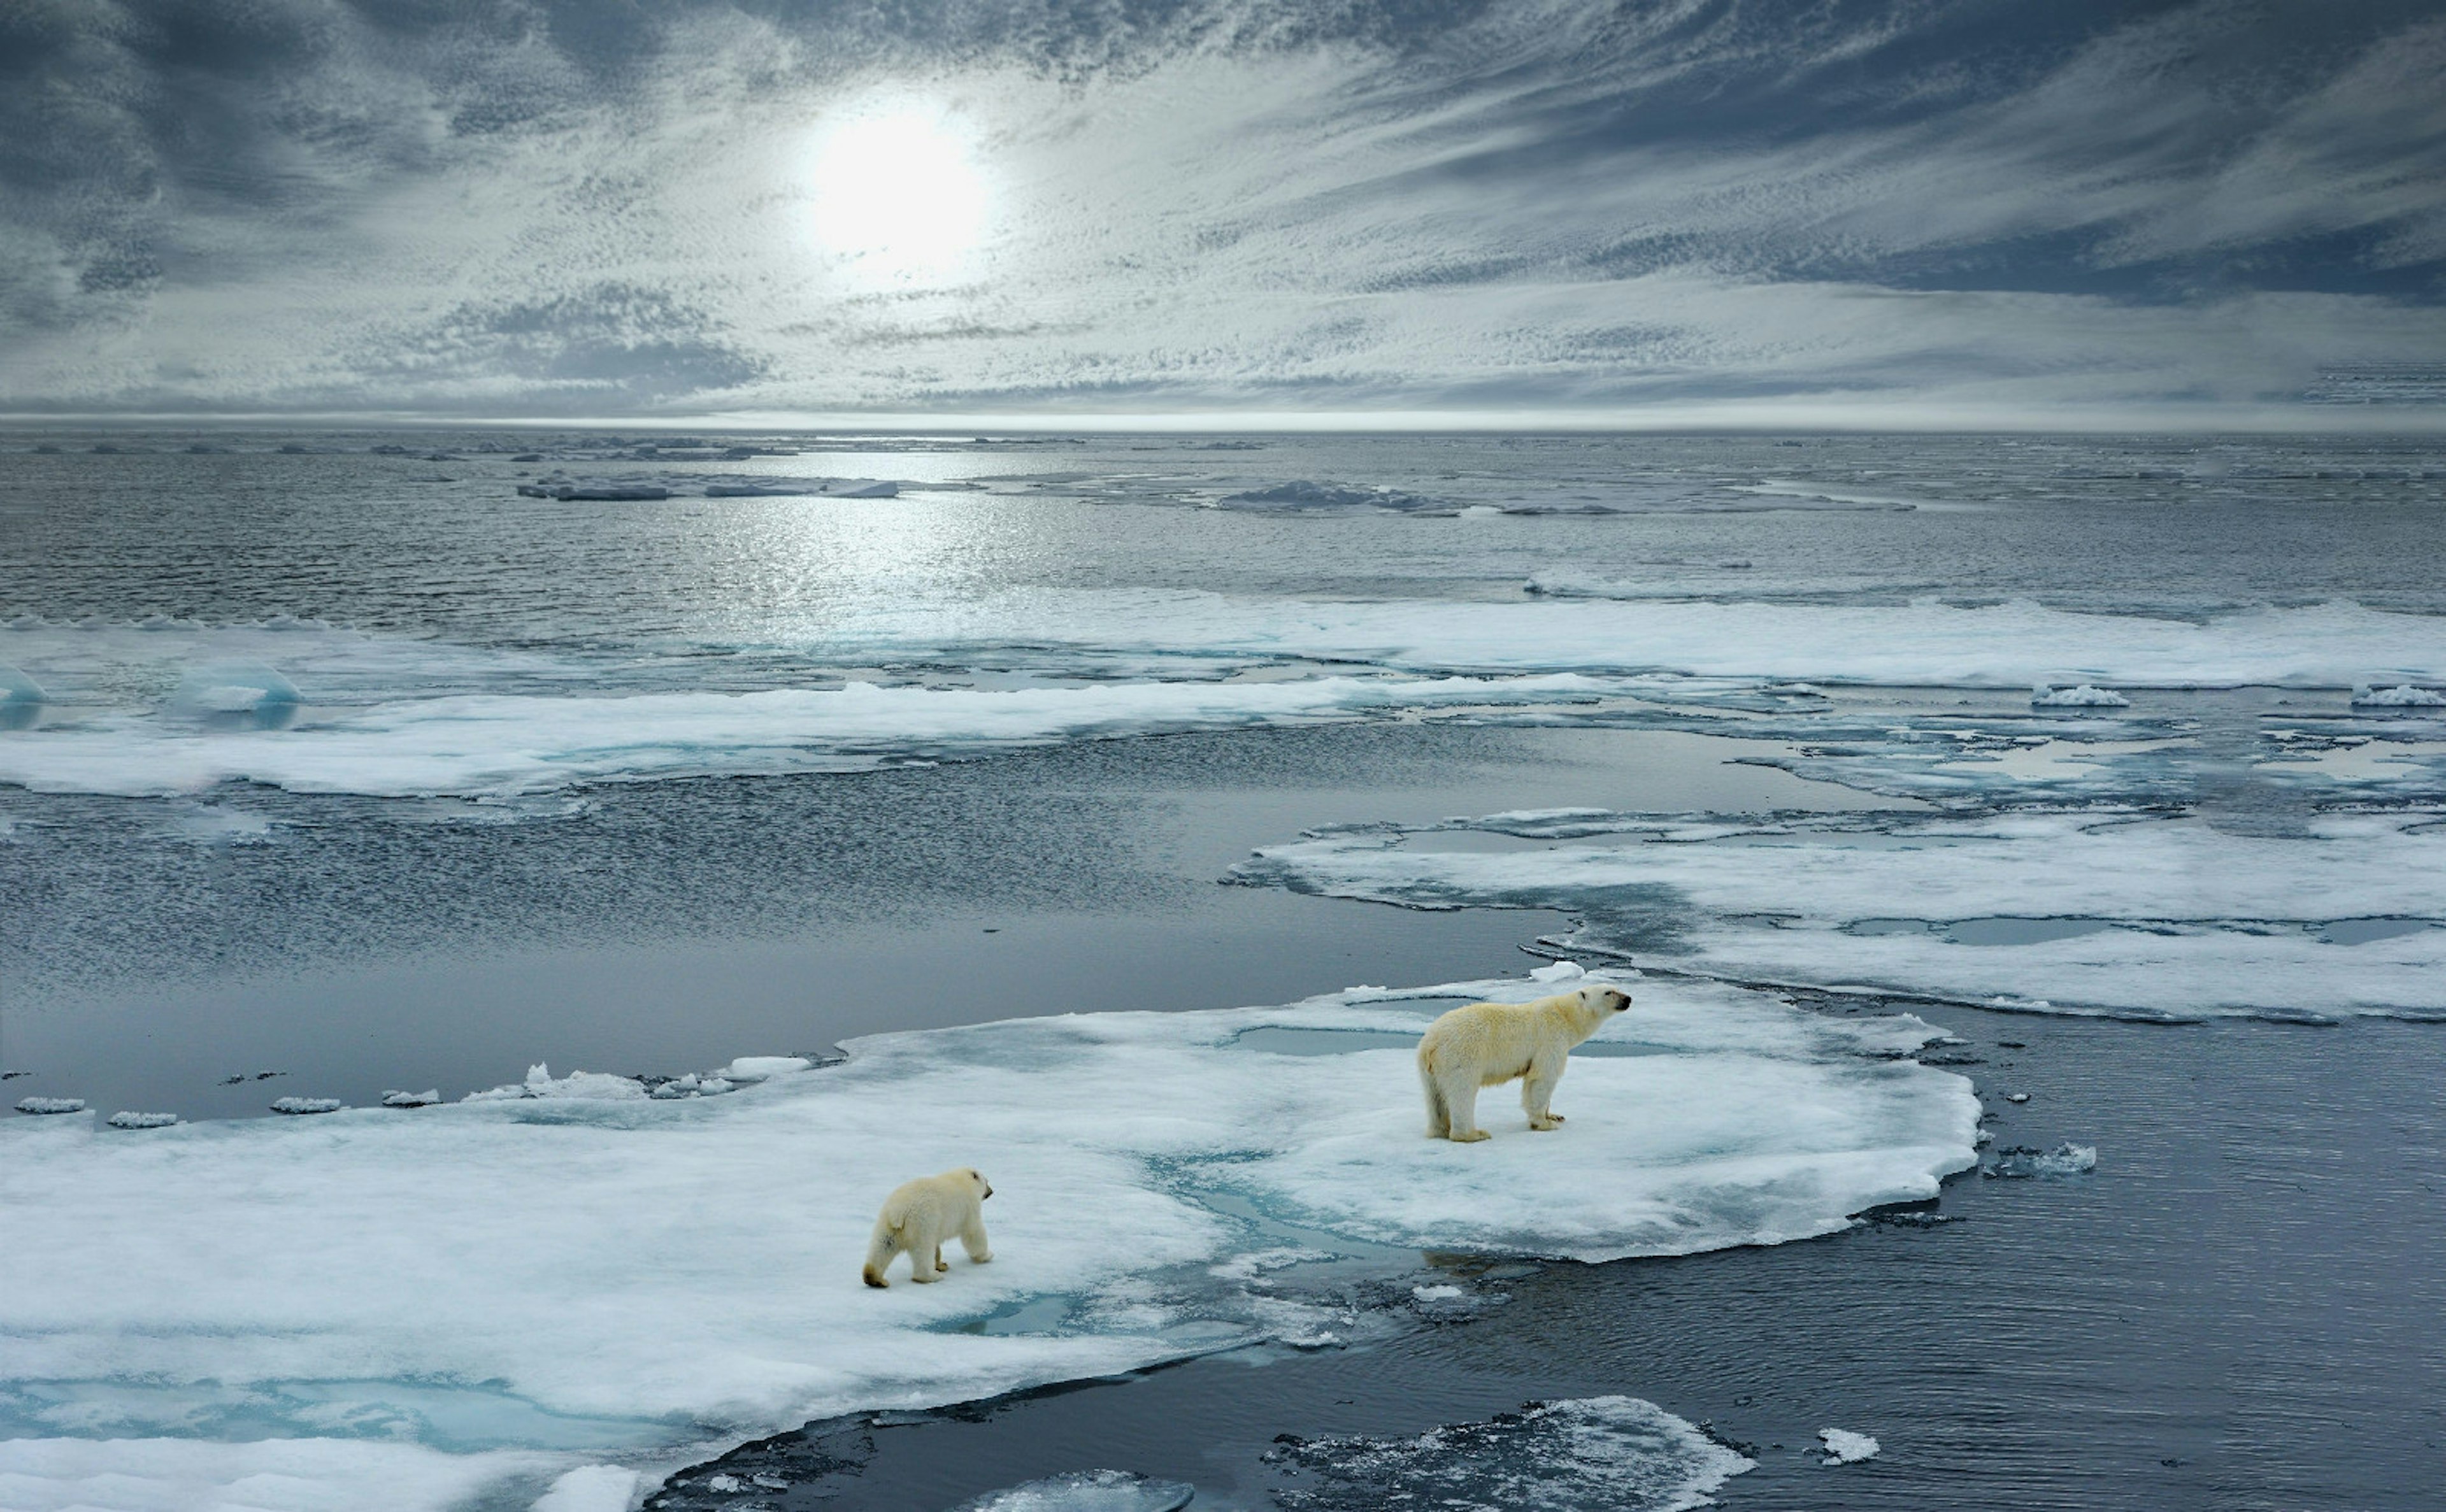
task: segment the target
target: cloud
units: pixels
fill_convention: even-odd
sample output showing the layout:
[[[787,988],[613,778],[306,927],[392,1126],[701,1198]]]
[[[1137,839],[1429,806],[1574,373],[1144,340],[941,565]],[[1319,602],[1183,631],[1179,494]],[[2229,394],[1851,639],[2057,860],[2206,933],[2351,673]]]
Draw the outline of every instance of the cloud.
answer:
[[[2300,394],[2332,365],[2424,362],[2446,347],[2446,99],[2429,85],[2446,61],[2446,22],[2407,5],[2329,9],[1905,0],[1857,7],[1514,0],[1471,4],[967,4],[856,9],[703,3],[664,9],[482,0],[445,7],[200,0],[191,5],[30,4],[0,17],[0,407],[298,408],[559,413],[1046,406],[1544,408],[1817,396],[1874,405],[2259,402]],[[894,264],[816,228],[815,143],[851,115],[899,110],[949,123],[988,184],[983,238],[952,254]]]

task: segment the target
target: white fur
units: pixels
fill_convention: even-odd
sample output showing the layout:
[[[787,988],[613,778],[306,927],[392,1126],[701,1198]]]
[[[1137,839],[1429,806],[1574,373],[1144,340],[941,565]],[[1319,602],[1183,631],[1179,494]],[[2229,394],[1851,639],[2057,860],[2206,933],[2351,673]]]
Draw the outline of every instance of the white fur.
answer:
[[[1588,1038],[1608,1018],[1630,1005],[1630,996],[1617,988],[1592,985],[1522,1004],[1474,1003],[1439,1016],[1421,1039],[1417,1059],[1427,1106],[1429,1137],[1470,1143],[1490,1137],[1475,1124],[1475,1104],[1479,1088],[1522,1079],[1522,1099],[1532,1130],[1550,1130],[1564,1121],[1548,1105],[1572,1048]]]
[[[956,1234],[971,1263],[985,1263],[991,1258],[982,1219],[982,1202],[993,1194],[988,1180],[975,1168],[964,1167],[904,1183],[888,1196],[873,1232],[862,1274],[868,1286],[886,1287],[885,1272],[897,1254],[910,1254],[913,1281],[931,1284],[950,1270],[941,1254],[941,1245]]]

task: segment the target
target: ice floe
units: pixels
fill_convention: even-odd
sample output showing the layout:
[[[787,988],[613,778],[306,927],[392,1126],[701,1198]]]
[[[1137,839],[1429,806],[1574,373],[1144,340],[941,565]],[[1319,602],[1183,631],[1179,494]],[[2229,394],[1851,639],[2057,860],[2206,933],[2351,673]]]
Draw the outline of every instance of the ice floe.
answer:
[[[1560,909],[1585,922],[1573,940],[1680,969],[1744,980],[1893,992],[2041,1011],[2114,1013],[2140,1017],[2446,1015],[2446,826],[2415,810],[2322,816],[2297,835],[2229,831],[2195,818],[2120,809],[2066,809],[1966,816],[1841,816],[1748,821],[1624,814],[1609,844],[1593,815],[1564,822],[1577,841],[1509,852],[1437,850],[1434,833],[1330,835],[1264,849],[1233,869],[1238,880],[1425,908],[1502,905]],[[2404,924],[2344,948],[2327,935],[2339,923],[2379,917]]]
[[[1917,1018],[1815,1017],[1731,987],[1651,980],[1608,1033],[1640,1054],[1575,1057],[1559,1095],[1572,1121],[1542,1135],[1490,1106],[1494,1140],[1468,1148],[1424,1138],[1409,1044],[1439,1010],[1472,997],[1535,997],[1547,984],[1519,978],[1262,1009],[1076,1016],[867,1037],[829,1069],[780,1069],[723,1098],[654,1101],[630,1079],[533,1072],[536,1096],[165,1129],[140,1140],[96,1132],[86,1120],[23,1120],[1,1130],[0,1205],[47,1238],[12,1254],[0,1314],[0,1431],[18,1436],[0,1466],[41,1463],[41,1440],[276,1433],[261,1446],[201,1441],[144,1452],[165,1477],[318,1455],[331,1484],[378,1484],[408,1446],[546,1451],[523,1467],[556,1474],[629,1451],[765,1432],[852,1409],[924,1406],[1123,1369],[1260,1335],[1321,1340],[1345,1328],[1278,1289],[1285,1250],[1375,1257],[1429,1247],[1599,1259],[1781,1241],[1839,1230],[1866,1207],[1935,1195],[1941,1176],[1971,1167],[1979,1106],[1961,1076],[1893,1056],[1937,1036]],[[954,1264],[944,1285],[871,1292],[856,1275],[876,1203],[909,1174],[973,1162],[994,1181],[992,1264]],[[1242,1036],[1266,1026],[1357,1031],[1348,1054],[1284,1056],[1243,1046]],[[406,1477],[386,1507],[451,1501]],[[1040,1319],[1022,1332],[965,1327],[1011,1313]],[[1646,1409],[1621,1408],[1591,1421],[1638,1427]]]
[[[275,1113],[297,1116],[329,1114],[341,1111],[345,1105],[341,1099],[297,1096],[292,1095],[280,1097],[268,1106]]]
[[[1285,1512],[1378,1512],[1384,1508],[1432,1507],[1453,1512],[1666,1512],[1712,1504],[1712,1496],[1726,1481],[1754,1467],[1756,1462],[1706,1437],[1693,1426],[1641,1399],[1609,1396],[1532,1404],[1486,1422],[1437,1428],[1412,1438],[1332,1437],[1284,1441],[1265,1457],[1281,1478],[1270,1495]]]
[[[380,1102],[383,1107],[396,1109],[412,1109],[436,1106],[442,1100],[438,1088],[418,1092],[386,1090]]]
[[[176,1113],[122,1111],[112,1113],[105,1123],[111,1128],[129,1130],[152,1129],[172,1127],[182,1121]]]
[[[1831,1465],[1859,1463],[1875,1457],[1880,1451],[1881,1446],[1875,1438],[1862,1433],[1837,1428],[1828,1428],[1819,1430],[1818,1435],[1826,1453],[1821,1463]]]
[[[1395,709],[1524,704],[1597,696],[1603,687],[1569,674],[1512,679],[1328,677],[1290,681],[1114,683],[1004,689],[886,687],[860,681],[831,690],[788,688],[749,694],[676,693],[609,697],[460,696],[385,704],[278,731],[233,735],[135,718],[94,718],[0,743],[0,781],[40,791],[168,796],[231,781],[257,782],[296,791],[392,796],[523,793],[598,780],[862,769],[907,755],[957,755],[1057,740],[1172,729],[1333,719]]]
[[[19,1100],[14,1106],[20,1113],[42,1116],[63,1115],[82,1112],[87,1107],[84,1099],[43,1096],[28,1096]]]

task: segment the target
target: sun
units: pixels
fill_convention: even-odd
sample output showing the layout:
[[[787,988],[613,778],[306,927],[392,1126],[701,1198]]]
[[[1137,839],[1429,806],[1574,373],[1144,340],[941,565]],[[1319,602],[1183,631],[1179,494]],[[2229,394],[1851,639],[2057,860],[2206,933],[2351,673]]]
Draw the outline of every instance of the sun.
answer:
[[[828,250],[856,259],[872,273],[894,278],[948,272],[965,259],[981,239],[987,222],[988,186],[968,136],[940,110],[908,107],[853,117],[829,128],[817,139],[810,174],[815,238]]]

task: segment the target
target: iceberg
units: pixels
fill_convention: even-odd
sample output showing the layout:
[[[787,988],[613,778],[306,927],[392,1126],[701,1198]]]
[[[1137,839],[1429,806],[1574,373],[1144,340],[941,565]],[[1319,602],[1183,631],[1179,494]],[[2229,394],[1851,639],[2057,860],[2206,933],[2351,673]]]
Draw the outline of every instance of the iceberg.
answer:
[[[1267,1335],[1317,1338],[1326,1313],[1297,1301],[1299,1253],[1351,1256],[1395,1266],[1421,1247],[1596,1260],[1784,1241],[1840,1230],[1870,1206],[1928,1198],[1974,1161],[1979,1104],[1962,1076],[1893,1055],[1938,1035],[1909,1017],[1819,1017],[1727,986],[1650,980],[1607,1033],[1635,1038],[1643,1055],[1576,1059],[1561,1090],[1571,1122],[1542,1135],[1497,1112],[1492,1141],[1468,1148],[1424,1138],[1408,1042],[1456,999],[1536,997],[1545,984],[1516,977],[1260,1009],[1073,1016],[866,1037],[835,1067],[780,1071],[721,1098],[655,1101],[624,1078],[532,1077],[559,1095],[167,1128],[136,1141],[60,1119],[0,1128],[0,1205],[47,1240],[12,1253],[0,1317],[0,1468],[6,1505],[68,1505],[101,1439],[169,1484],[294,1473],[343,1505],[375,1484],[392,1509],[456,1504],[485,1451],[539,1495],[552,1478],[625,1455],[627,1465],[855,1410],[923,1407],[1129,1369]],[[873,1292],[856,1275],[876,1204],[908,1175],[973,1162],[994,1181],[992,1264],[954,1263],[942,1284]],[[1345,1054],[1279,1055],[1240,1042],[1265,1026],[1364,1031]],[[980,1318],[1037,1317],[1025,1331],[973,1331]]]
[[[2404,708],[2446,708],[2446,691],[2407,684],[2379,689],[2364,684],[2356,688],[2352,700],[2354,707]]]

